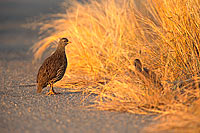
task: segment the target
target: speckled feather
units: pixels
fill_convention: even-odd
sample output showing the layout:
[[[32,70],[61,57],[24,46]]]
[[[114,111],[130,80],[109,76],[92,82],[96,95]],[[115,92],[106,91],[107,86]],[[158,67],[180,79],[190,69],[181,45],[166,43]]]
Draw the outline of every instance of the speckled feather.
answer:
[[[37,77],[37,92],[40,93],[44,87],[45,87],[49,84],[54,83],[60,80],[61,80],[65,73],[65,71],[67,67],[67,59],[65,53],[65,46],[64,42],[60,41],[56,50],[51,56],[46,59],[45,60],[42,65],[39,69]]]

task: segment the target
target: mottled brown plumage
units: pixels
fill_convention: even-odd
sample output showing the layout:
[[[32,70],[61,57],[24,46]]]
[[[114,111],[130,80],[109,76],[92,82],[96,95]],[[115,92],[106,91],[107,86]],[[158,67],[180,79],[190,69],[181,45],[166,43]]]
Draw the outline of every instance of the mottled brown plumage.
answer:
[[[160,81],[155,73],[149,69],[145,67],[143,67],[141,61],[139,59],[135,59],[134,61],[134,65],[137,72],[139,72],[142,76],[143,74],[142,78],[143,76],[143,80],[149,80],[157,87],[162,89],[163,91],[163,87]]]
[[[137,71],[142,72],[142,64],[139,59],[135,59],[134,61],[134,65]]]
[[[65,53],[65,46],[69,43],[71,43],[67,40],[69,39],[64,38],[60,39],[60,40],[56,50],[51,56],[46,59],[45,60],[42,65],[39,69],[37,77],[37,91],[39,94],[42,90],[44,88],[48,85],[50,85],[51,89],[50,89],[49,93],[46,93],[49,95],[56,94],[54,90],[53,89],[53,84],[60,80],[61,80],[64,75],[65,71],[67,67],[67,59]]]

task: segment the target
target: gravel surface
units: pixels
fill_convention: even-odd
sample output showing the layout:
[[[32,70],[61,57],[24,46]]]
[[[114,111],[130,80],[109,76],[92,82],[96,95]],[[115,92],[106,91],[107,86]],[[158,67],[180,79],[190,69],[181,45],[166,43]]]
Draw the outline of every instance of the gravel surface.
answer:
[[[0,84],[1,82],[0,91],[0,132],[4,133],[11,132],[17,133],[26,132],[60,132],[140,132],[144,126],[146,126],[152,122],[153,116],[149,116],[126,113],[104,111],[100,111],[95,109],[89,109],[84,106],[91,105],[95,96],[90,96],[87,100],[81,103],[82,94],[78,93],[72,93],[67,91],[67,88],[56,88],[56,91],[62,93],[55,96],[46,96],[45,93],[49,90],[45,88],[41,95],[36,93],[36,87],[28,87],[18,86],[21,84],[31,84],[35,83],[36,76],[39,65],[34,65],[31,63],[31,59],[29,55],[24,51],[13,49],[16,51],[8,50],[0,51]]]
[[[37,73],[38,65],[32,65],[30,58],[24,59],[25,54],[19,53],[10,53],[6,52],[6,57],[2,58],[1,54],[0,67],[1,71],[0,72],[1,77],[0,78],[1,87],[0,88],[0,98],[1,102],[0,107],[1,110],[0,115],[0,130],[2,133],[11,132],[19,132],[19,133],[28,131],[29,132],[80,132],[137,132],[141,131],[143,127],[148,125],[152,120],[153,116],[148,116],[125,113],[104,111],[100,111],[95,109],[89,109],[83,106],[91,104],[93,100],[93,96],[89,97],[85,102],[81,103],[82,94],[78,93],[71,93],[67,91],[67,88],[56,88],[56,91],[61,93],[60,95],[52,96],[46,96],[45,94],[48,89],[45,89],[42,94],[36,94],[36,87],[20,87],[19,84],[31,84],[35,82],[36,75]],[[16,54],[14,58],[12,57]]]
[[[29,49],[37,39],[37,35],[36,32],[21,28],[20,25],[26,22],[27,17],[33,16],[37,16],[37,14],[43,13],[51,11],[50,9],[56,9],[59,4],[57,4],[52,0],[43,0],[42,2],[39,0],[34,1],[30,0],[18,0],[18,3],[14,0],[1,0],[0,5],[0,77],[0,133],[16,133],[29,132],[33,133],[38,132],[101,132],[142,132],[142,128],[153,121],[154,116],[149,116],[126,113],[104,111],[100,111],[95,109],[89,109],[84,106],[92,104],[94,96],[90,96],[87,100],[81,103],[82,94],[78,93],[70,93],[67,88],[56,88],[55,90],[61,93],[60,95],[52,96],[44,96],[48,89],[46,89],[40,94],[36,94],[36,87],[28,87],[18,86],[21,84],[31,84],[35,82],[38,69],[41,64],[32,64],[32,58],[31,53],[27,54]]]

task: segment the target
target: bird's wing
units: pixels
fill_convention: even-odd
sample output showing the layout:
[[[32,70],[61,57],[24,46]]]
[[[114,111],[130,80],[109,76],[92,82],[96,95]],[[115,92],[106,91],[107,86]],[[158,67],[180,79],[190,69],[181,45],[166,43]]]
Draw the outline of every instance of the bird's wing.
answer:
[[[53,60],[51,56],[47,58],[42,65],[39,70],[37,77],[37,82],[39,82],[39,81],[43,83],[46,83],[55,77],[57,74],[58,67],[56,66],[58,66],[57,59],[54,58]]]

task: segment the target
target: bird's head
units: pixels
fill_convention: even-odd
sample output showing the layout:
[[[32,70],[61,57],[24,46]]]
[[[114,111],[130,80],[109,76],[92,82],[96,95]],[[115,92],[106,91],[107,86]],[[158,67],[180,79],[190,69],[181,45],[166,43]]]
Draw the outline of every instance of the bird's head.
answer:
[[[68,42],[70,41],[66,38],[61,38],[59,42],[59,45],[64,47],[68,44],[72,42]]]

